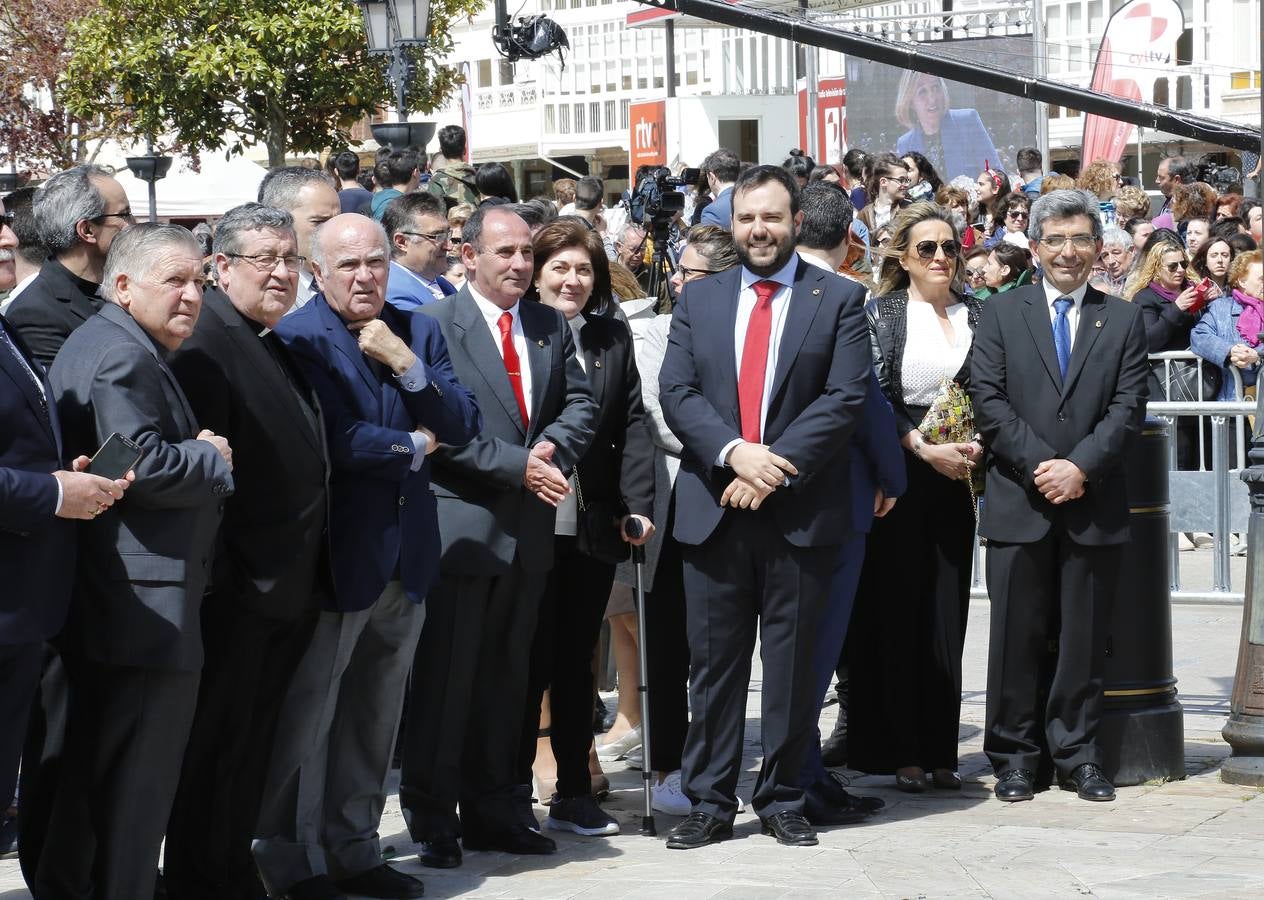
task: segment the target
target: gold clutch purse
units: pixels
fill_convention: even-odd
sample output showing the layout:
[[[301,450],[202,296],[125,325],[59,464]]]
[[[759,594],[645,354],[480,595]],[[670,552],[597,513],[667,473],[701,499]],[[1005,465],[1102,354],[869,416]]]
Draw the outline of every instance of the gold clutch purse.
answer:
[[[926,441],[933,444],[958,443],[968,443],[975,440],[977,434],[971,400],[965,390],[956,381],[944,378],[940,388],[917,429]],[[977,498],[983,491],[983,481],[981,467],[976,466],[962,479],[967,482],[977,515]]]

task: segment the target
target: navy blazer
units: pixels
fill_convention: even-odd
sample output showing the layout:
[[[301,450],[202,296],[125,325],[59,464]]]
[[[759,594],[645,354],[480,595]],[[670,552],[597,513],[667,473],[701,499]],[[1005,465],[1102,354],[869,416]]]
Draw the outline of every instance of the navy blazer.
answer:
[[[869,533],[874,518],[873,503],[876,489],[880,488],[887,498],[901,497],[907,487],[907,474],[894,413],[889,402],[883,394],[875,372],[871,370],[861,420],[855,432],[849,452],[849,462],[851,478],[851,531],[856,534]]]
[[[727,230],[732,230],[732,185],[720,191],[717,195],[703,210],[700,217],[699,224],[710,224],[717,225]]]
[[[43,383],[47,404],[47,415],[36,385],[9,351],[0,346],[0,577],[5,582],[0,592],[0,645],[22,644],[44,641],[62,629],[68,607],[74,568],[76,542],[73,522],[55,517],[59,490],[52,472],[63,468],[60,426],[50,386],[39,363],[13,328],[0,315],[0,326]]]
[[[378,317],[407,342],[424,366],[428,383],[421,391],[408,392],[362,353],[355,336],[320,293],[307,304],[281,320],[275,330],[291,351],[318,396],[325,421],[332,468],[329,522],[334,591],[327,609],[346,613],[371,607],[391,579],[399,577],[410,600],[421,603],[438,575],[439,541],[435,499],[430,490],[430,460],[413,472],[414,449],[411,434],[420,425],[430,429],[442,445],[463,446],[479,433],[483,422],[473,395],[456,380],[443,335],[436,323],[425,317],[405,315],[385,303]]]
[[[860,419],[871,370],[867,326],[863,311],[865,292],[860,285],[799,260],[779,350],[763,436],[774,452],[790,460],[800,473],[766,499],[761,509],[769,509],[786,540],[798,547],[834,546],[842,542],[850,521],[850,479],[845,452]],[[734,339],[741,270],[740,266],[687,284],[674,311],[668,346],[660,373],[660,401],[667,424],[685,447],[676,486],[675,538],[684,544],[697,545],[709,538],[725,515],[750,515],[749,511],[721,507],[718,500],[735,475],[729,467],[717,467],[714,462],[728,442],[741,438]]]
[[[387,303],[404,313],[412,313],[422,306],[434,302],[438,299],[433,296],[432,292],[398,262],[392,261],[390,264],[386,294]],[[456,293],[456,288],[442,276],[438,276],[437,283],[446,298]]]
[[[943,164],[938,171],[945,182],[963,174],[973,178],[983,171],[985,162],[994,169],[1003,168],[999,153],[977,111],[970,108],[948,110],[940,126],[940,141],[943,153]],[[902,156],[910,152],[918,152],[926,155],[927,147],[926,135],[916,125],[897,139],[896,156]]]

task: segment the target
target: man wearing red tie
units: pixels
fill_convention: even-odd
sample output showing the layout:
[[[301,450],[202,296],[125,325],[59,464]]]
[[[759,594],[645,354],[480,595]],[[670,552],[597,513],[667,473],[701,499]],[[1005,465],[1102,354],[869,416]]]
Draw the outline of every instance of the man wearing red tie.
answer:
[[[690,721],[681,777],[694,810],[669,836],[668,848],[689,849],[729,837],[736,808],[750,662],[758,623],[763,665],[762,712],[763,765],[756,781],[752,805],[767,833],[786,845],[814,845],[818,840],[804,816],[798,773],[817,718],[812,685],[815,630],[850,513],[848,443],[864,402],[871,364],[861,287],[799,259],[794,250],[801,219],[797,183],[779,167],[757,166],[740,175],[733,189],[733,231],[743,265],[688,284],[677,305],[660,378],[660,398],[667,423],[685,447],[676,489],[675,538],[683,545],[688,634],[691,654]]]

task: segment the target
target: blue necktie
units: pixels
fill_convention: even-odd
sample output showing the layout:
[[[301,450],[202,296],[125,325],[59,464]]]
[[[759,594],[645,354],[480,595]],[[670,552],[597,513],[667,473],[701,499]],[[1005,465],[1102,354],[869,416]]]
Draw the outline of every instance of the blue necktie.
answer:
[[[1053,337],[1062,379],[1065,380],[1068,368],[1071,351],[1070,329],[1067,314],[1074,302],[1068,297],[1058,297],[1053,304],[1056,313],[1053,325]]]

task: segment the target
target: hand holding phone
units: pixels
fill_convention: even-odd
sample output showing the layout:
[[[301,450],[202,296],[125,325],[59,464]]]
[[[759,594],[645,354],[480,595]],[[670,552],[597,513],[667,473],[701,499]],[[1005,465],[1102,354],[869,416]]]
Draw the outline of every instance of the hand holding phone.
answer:
[[[111,434],[93,456],[84,471],[112,480],[122,479],[143,458],[144,450],[140,445],[128,438],[116,432]]]

